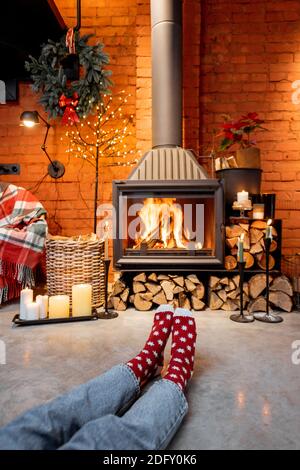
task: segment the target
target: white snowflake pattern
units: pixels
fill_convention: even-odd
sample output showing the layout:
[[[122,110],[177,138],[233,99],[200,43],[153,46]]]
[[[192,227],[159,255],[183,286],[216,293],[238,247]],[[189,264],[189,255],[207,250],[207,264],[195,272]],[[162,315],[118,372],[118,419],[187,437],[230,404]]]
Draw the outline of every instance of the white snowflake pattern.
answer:
[[[188,351],[192,351],[190,350],[192,349],[190,345],[188,345],[187,348]]]
[[[193,325],[193,321],[191,320],[189,320],[188,324],[191,325]]]
[[[169,315],[166,315],[166,319],[169,320],[171,320],[171,315],[167,314]]]
[[[141,351],[145,354],[149,354],[149,351],[145,349],[144,349]]]
[[[163,341],[159,339],[158,341],[157,341],[160,346],[164,345],[163,344]]]
[[[174,343],[176,342],[172,343],[171,347],[173,348],[176,347],[176,343]]]
[[[153,351],[154,356],[157,358],[158,357],[158,353],[155,351]]]
[[[130,362],[128,362],[127,365],[132,367],[134,365]]]
[[[191,360],[194,361],[194,356],[192,356]]]
[[[137,366],[140,371],[144,370],[143,369],[142,365],[141,364],[137,364],[139,365]]]
[[[179,324],[180,322],[179,318],[178,320],[177,318],[175,321],[176,324]]]
[[[179,331],[175,331],[174,333],[174,337],[175,336],[179,335]]]
[[[152,365],[152,363],[151,359],[147,358],[146,360],[147,364]]]
[[[184,362],[179,358],[174,358],[174,361],[180,363]]]
[[[188,358],[185,358],[185,362],[188,364],[190,364],[190,362]]]
[[[183,354],[185,352],[184,349],[180,348],[178,348],[177,351],[178,353],[182,353]]]
[[[185,343],[186,342],[186,338],[182,337],[180,339],[181,342]]]
[[[185,331],[187,330],[187,326],[186,325],[182,325],[181,329]]]
[[[163,328],[162,331],[163,333],[167,333],[168,331],[168,329],[167,328]]]
[[[160,318],[160,316],[158,315],[156,315],[155,319],[157,322]]]
[[[139,362],[140,361],[143,359],[139,356],[136,356],[136,358]]]
[[[164,323],[164,321],[162,320],[158,322],[160,323],[158,324],[163,325]]]
[[[183,382],[184,380],[184,378],[181,374],[180,377]]]
[[[147,345],[152,346],[154,346],[154,342],[149,341],[148,343],[147,341]]]
[[[193,334],[191,333],[190,333],[187,335],[189,336],[187,337],[192,339],[193,338]]]
[[[153,335],[155,336],[159,336],[159,332],[158,331],[154,331]]]
[[[170,374],[170,377],[174,378],[178,378],[179,377],[175,374]]]
[[[180,368],[176,366],[172,366],[172,369],[179,371],[180,371]]]
[[[187,369],[184,367],[182,367],[183,372],[186,374],[187,374]]]

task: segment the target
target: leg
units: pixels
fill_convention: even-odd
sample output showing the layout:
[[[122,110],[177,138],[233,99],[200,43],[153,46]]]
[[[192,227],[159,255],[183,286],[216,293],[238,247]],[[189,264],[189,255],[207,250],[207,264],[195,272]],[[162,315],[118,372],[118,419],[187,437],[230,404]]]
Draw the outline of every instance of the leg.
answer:
[[[182,309],[176,309],[172,324],[172,345],[170,362],[164,379],[157,382],[121,417],[109,416],[87,423],[61,450],[89,450],[152,450],[165,449],[177,431],[188,409],[188,405],[183,392],[192,376],[193,372],[196,336],[196,327],[194,319],[189,311]],[[154,333],[162,331],[159,327],[165,327],[165,318],[161,320],[161,313],[152,332],[151,347],[155,353],[160,336]],[[138,362],[131,361],[132,365],[143,364],[143,356],[141,354],[134,359]],[[136,373],[143,372],[144,368],[137,367]],[[144,358],[149,358],[149,347]],[[149,345],[147,341],[145,348]]]
[[[137,380],[130,368],[125,365],[118,365],[102,375],[72,390],[68,393],[50,402],[30,410],[0,430],[0,449],[11,450],[47,450],[56,449],[66,442],[83,426],[87,423],[108,414],[117,414],[127,409],[139,394],[140,388]]]
[[[138,400],[134,404],[122,417],[111,415],[89,422],[73,436],[69,442],[60,448],[60,450],[154,450],[165,449],[177,431],[188,409],[188,405],[185,397],[183,393],[177,385],[171,381],[162,379],[152,385],[150,389]]]

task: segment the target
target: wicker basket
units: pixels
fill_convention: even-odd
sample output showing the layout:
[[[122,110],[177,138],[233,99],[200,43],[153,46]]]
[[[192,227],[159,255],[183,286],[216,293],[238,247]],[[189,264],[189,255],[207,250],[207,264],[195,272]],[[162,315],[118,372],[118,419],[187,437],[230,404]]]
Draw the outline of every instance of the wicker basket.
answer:
[[[75,284],[87,283],[92,285],[92,301],[93,307],[100,307],[104,302],[105,277],[104,262],[104,241],[93,237],[74,237],[70,238],[60,237],[49,237],[46,242],[47,287],[49,296],[65,294],[70,296],[70,302],[72,307],[72,286]]]

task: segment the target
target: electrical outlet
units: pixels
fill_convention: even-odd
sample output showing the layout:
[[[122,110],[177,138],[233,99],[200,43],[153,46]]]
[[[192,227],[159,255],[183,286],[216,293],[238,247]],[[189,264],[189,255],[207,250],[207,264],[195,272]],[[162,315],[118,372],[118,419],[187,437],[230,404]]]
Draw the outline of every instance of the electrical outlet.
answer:
[[[20,165],[18,164],[0,164],[0,175],[20,175]]]

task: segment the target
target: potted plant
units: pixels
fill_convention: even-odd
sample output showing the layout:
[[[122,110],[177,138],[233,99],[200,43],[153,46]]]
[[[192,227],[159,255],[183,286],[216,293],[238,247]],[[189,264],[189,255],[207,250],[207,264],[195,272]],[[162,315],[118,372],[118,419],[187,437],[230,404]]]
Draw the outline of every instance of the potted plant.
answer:
[[[262,125],[264,121],[258,117],[258,113],[251,112],[246,115],[244,115],[236,121],[233,121],[229,116],[225,116],[225,121],[221,126],[221,132],[217,135],[222,137],[219,148],[220,152],[228,151],[234,147],[238,147],[236,151],[236,159],[237,167],[242,168],[260,168],[260,149],[256,147],[256,141],[254,137],[255,132],[266,130]]]

